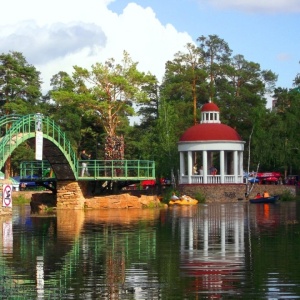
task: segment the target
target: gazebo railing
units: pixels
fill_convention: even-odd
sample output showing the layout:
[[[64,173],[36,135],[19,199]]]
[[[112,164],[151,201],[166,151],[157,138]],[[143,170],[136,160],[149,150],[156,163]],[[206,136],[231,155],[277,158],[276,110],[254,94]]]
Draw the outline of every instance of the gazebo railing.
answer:
[[[243,178],[244,177],[239,175],[237,178],[237,183],[234,175],[224,175],[224,184],[244,183]],[[205,184],[221,184],[221,175],[207,175],[207,183]],[[203,175],[192,175],[191,178],[191,184],[204,184],[204,180]],[[181,179],[180,182],[182,184],[189,184],[189,180],[188,175],[182,175],[180,179]]]

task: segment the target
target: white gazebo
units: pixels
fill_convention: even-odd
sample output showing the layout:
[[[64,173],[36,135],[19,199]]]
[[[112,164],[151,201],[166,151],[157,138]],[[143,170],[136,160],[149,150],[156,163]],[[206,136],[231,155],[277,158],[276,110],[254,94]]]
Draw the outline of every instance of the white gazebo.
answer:
[[[180,154],[180,163],[179,184],[222,184],[243,183],[243,159],[244,143],[236,130],[220,122],[220,110],[216,104],[210,102],[203,105],[201,109],[201,122],[187,129],[181,137],[178,143],[178,150]]]

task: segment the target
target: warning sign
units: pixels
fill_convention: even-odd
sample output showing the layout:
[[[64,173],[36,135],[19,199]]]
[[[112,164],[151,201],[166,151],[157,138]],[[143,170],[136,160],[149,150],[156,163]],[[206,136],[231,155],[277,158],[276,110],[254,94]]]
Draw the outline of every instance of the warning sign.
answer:
[[[3,184],[3,189],[2,193],[3,197],[3,207],[12,207],[12,185],[7,184]]]

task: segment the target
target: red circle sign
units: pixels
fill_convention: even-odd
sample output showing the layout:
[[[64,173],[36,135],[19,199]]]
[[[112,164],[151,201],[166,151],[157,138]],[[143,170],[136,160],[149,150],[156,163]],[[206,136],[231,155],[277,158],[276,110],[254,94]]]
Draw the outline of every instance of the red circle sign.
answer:
[[[6,185],[4,188],[3,193],[3,201],[5,205],[5,206],[9,206],[11,205],[12,197],[12,189],[10,185]]]

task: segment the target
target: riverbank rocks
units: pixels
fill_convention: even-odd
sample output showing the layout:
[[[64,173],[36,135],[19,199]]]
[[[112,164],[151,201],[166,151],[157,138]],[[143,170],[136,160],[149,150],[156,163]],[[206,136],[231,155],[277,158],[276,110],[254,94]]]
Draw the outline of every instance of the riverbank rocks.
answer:
[[[110,195],[85,199],[85,209],[120,209],[139,208],[156,207],[160,207],[161,205],[159,198],[155,195],[144,195],[136,196],[126,193],[127,194]]]
[[[78,204],[78,200],[70,197],[60,198],[60,202],[57,203],[55,195],[50,193],[40,193],[38,194],[32,194],[30,205],[33,212],[44,211],[50,208],[63,209],[123,209],[140,208],[138,209],[146,208],[150,208],[163,207],[158,196],[154,195],[145,195],[135,196],[128,193],[124,194],[91,197],[83,199],[83,208],[81,204]]]

